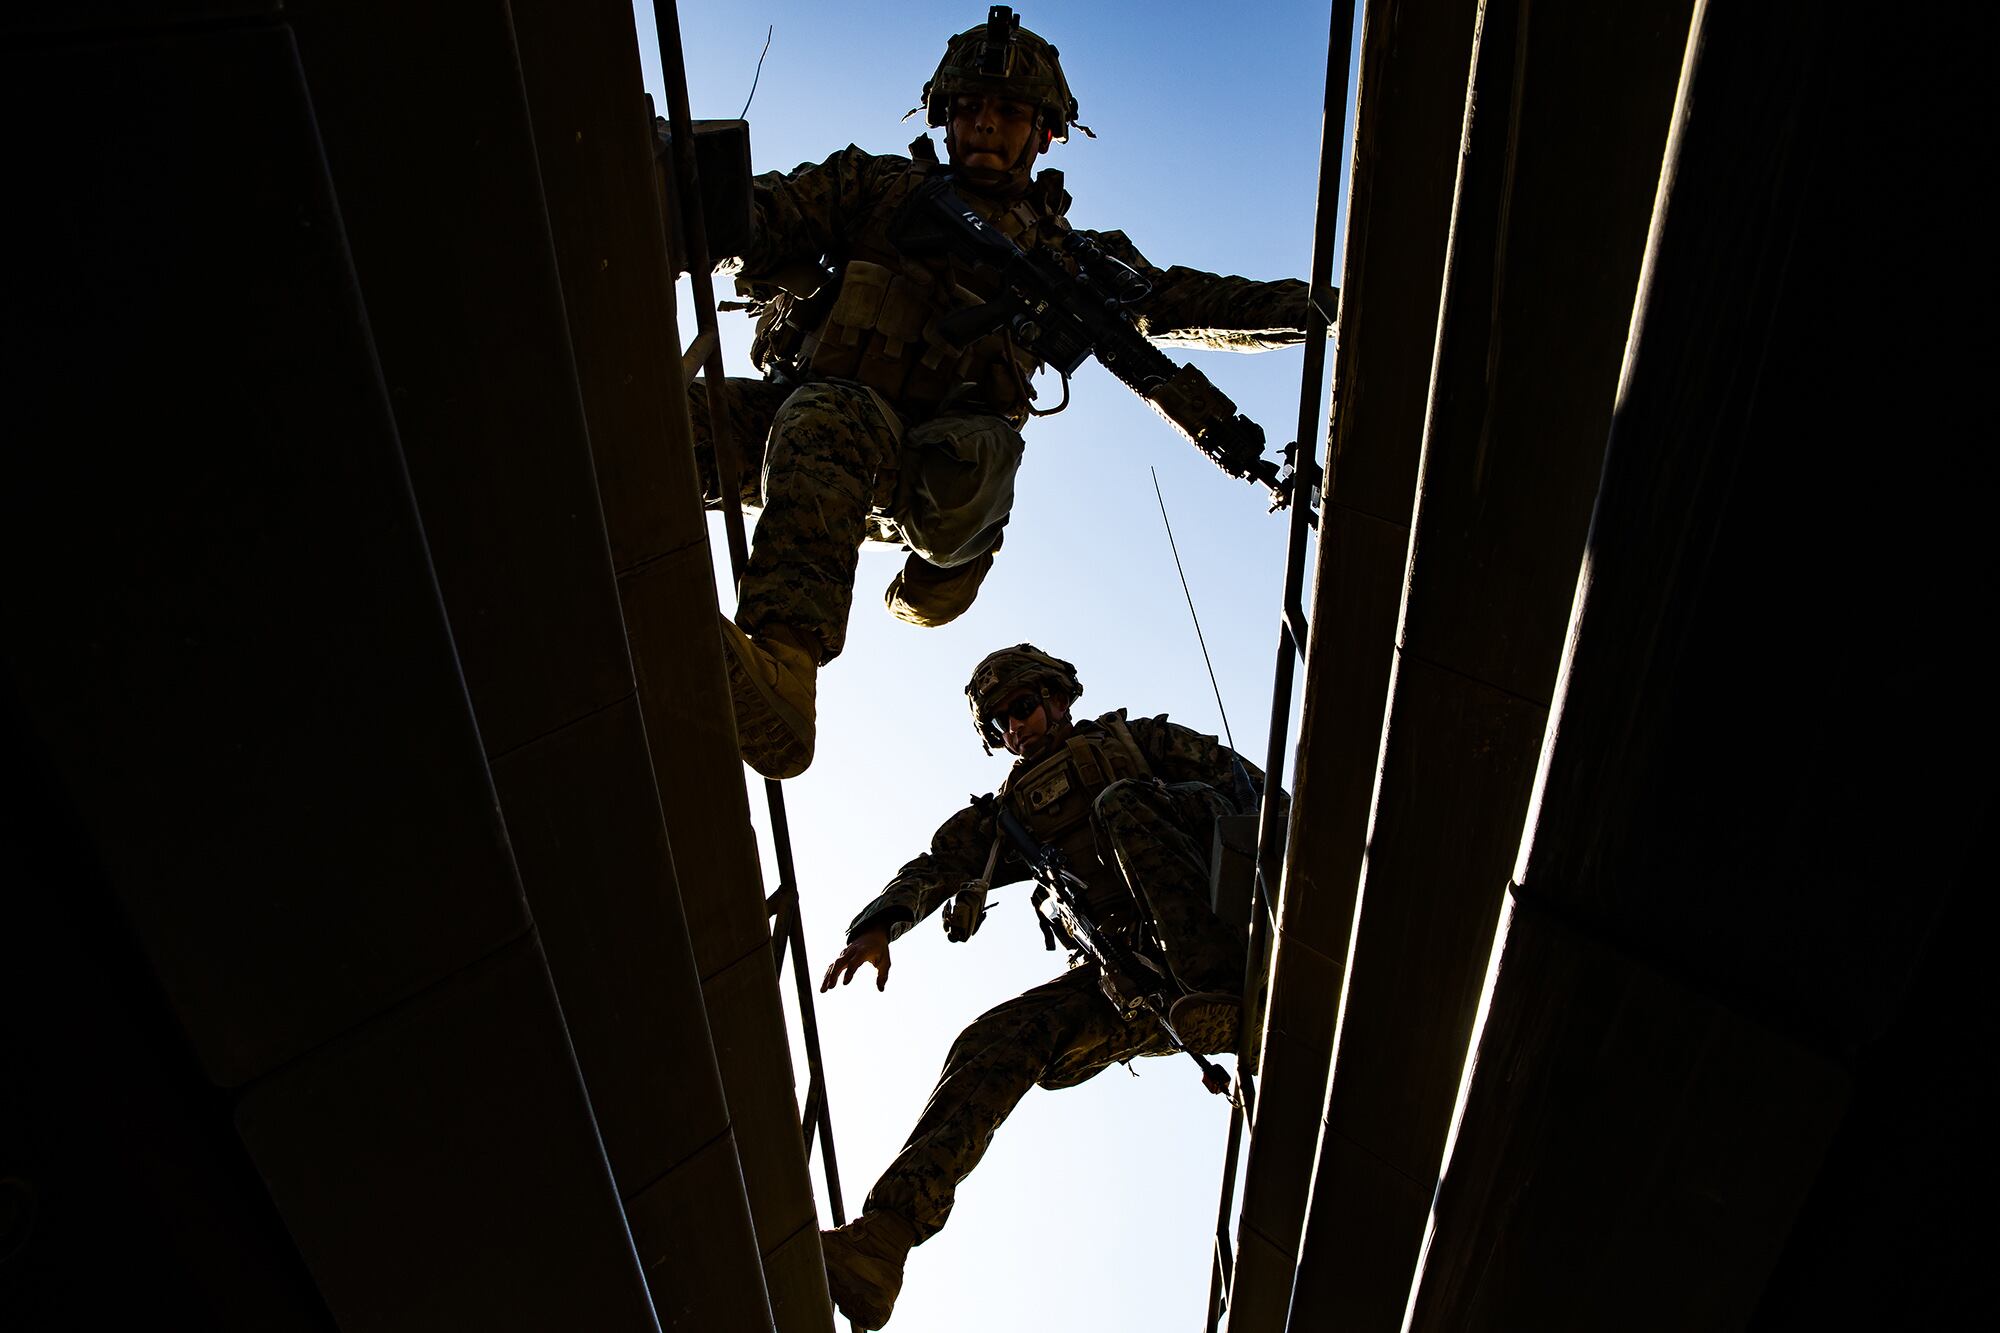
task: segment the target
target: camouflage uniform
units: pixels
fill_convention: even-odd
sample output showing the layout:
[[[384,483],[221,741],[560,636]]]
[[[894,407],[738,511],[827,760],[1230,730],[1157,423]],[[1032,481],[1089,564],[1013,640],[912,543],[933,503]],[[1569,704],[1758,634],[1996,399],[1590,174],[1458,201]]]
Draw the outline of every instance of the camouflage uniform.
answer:
[[[1076,726],[1074,737],[1093,741],[1125,728],[1151,772],[1076,793],[1088,802],[1088,852],[1071,851],[1070,866],[1092,887],[1091,906],[1097,918],[1129,941],[1137,937],[1142,902],[1173,972],[1186,989],[1240,994],[1245,963],[1243,936],[1215,916],[1208,903],[1213,819],[1236,810],[1233,754],[1214,739],[1158,717],[1126,721],[1122,710]],[[1112,1063],[1172,1051],[1152,1018],[1124,1019],[1100,989],[1096,966],[1087,962],[982,1014],[956,1039],[929,1103],[902,1150],[871,1190],[864,1211],[890,1210],[911,1223],[920,1242],[942,1228],[952,1208],[957,1185],[977,1164],[997,1129],[1032,1085],[1053,1089],[1078,1085]],[[994,817],[971,805],[939,827],[928,852],[910,861],[850,925],[849,938],[878,926],[897,938],[981,874],[997,834]],[[1018,762],[1000,794],[1034,828],[1026,803],[1035,797],[1017,781],[1047,768],[1047,759]],[[991,876],[995,886],[1029,878],[1028,868],[1008,849]],[[1225,1033],[1184,1033],[1196,1049],[1210,1055],[1231,1044]],[[1260,787],[1263,775],[1245,761],[1247,779]]]
[[[912,259],[898,249],[892,235],[899,212],[917,186],[940,168],[932,161],[870,154],[852,146],[822,162],[755,178],[753,241],[733,264],[761,319],[752,359],[778,383],[729,380],[731,434],[740,455],[741,502],[763,504],[751,563],[742,583],[737,623],[754,636],[781,624],[818,642],[824,663],[843,647],[858,546],[866,538],[903,543],[912,553],[887,598],[892,612],[917,624],[943,624],[971,605],[1008,515],[1037,362],[999,331],[958,347],[936,332],[940,315],[997,295],[988,274],[947,258]],[[1120,231],[1089,235],[1152,282],[1152,292],[1130,308],[1143,334],[1159,343],[1252,351],[1299,342],[1304,337],[1308,288],[1297,280],[1260,282],[1150,264]],[[1045,245],[1068,230],[1060,172],[1045,171],[1018,197],[996,198],[963,189],[965,200],[1024,249]],[[704,394],[698,384],[692,408],[707,499],[720,504]],[[823,256],[840,265],[829,302],[807,300],[823,279]]]

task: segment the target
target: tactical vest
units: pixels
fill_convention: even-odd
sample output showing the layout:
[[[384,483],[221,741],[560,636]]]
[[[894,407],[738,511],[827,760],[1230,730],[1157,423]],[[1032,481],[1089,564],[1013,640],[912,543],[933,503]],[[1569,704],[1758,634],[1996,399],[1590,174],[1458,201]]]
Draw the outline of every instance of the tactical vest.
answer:
[[[829,298],[787,292],[771,305],[760,320],[752,352],[759,367],[798,379],[839,378],[872,388],[910,417],[932,415],[946,400],[1023,422],[1030,402],[1028,381],[1041,365],[1002,329],[959,347],[938,334],[939,319],[956,310],[984,303],[999,292],[994,276],[950,257],[912,258],[898,250],[891,239],[897,219],[913,193],[938,167],[933,163],[915,160],[879,201],[848,244]],[[967,192],[965,199],[1001,232],[1028,250],[1067,229],[1061,213],[1068,203],[1059,171],[1044,171],[1025,195],[1008,205]]]
[[[1073,871],[1090,886],[1089,903],[1100,924],[1110,928],[1134,920],[1137,911],[1119,869],[1100,858],[1091,817],[1097,797],[1115,781],[1151,776],[1151,768],[1129,730],[1122,709],[1098,719],[1098,725],[1078,729],[1061,748],[1043,759],[1016,769],[1000,786],[998,796],[1007,802],[1038,843],[1060,847]]]

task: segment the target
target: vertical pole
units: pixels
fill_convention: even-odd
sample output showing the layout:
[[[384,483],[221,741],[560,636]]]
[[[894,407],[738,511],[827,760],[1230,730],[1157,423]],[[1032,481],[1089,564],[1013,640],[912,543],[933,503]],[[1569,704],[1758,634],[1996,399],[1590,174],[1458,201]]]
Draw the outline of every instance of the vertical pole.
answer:
[[[681,221],[698,328],[707,352],[702,363],[716,473],[734,583],[739,586],[749,555],[739,500],[740,486],[727,411],[727,390],[720,340],[716,333],[712,263],[702,208],[676,0],[655,0],[655,21],[668,104],[676,211]],[[809,1073],[809,1091],[801,1131],[809,1153],[813,1123],[817,1125],[830,1212],[835,1226],[845,1222],[813,995],[807,960],[787,816],[779,782],[764,780],[780,885],[771,897],[780,918],[773,948],[779,961],[789,943]]]
[[[1345,123],[1354,18],[1353,0],[1338,0],[1331,6],[1314,240],[1296,442],[1294,491],[1290,510],[1280,628],[1257,839],[1242,1021],[1238,1054],[1239,1106],[1232,1114],[1218,1210],[1217,1243],[1207,1322],[1208,1333],[1214,1333],[1228,1304],[1234,1264],[1229,1232],[1241,1145],[1247,1129],[1254,1134],[1255,1100],[1253,1071],[1259,1068],[1267,967],[1277,920],[1275,888],[1282,874],[1284,831],[1276,825],[1276,798],[1283,774],[1295,669],[1309,642],[1309,629],[1302,602],[1309,527],[1315,524],[1326,472],[1319,460],[1321,398],[1327,373],[1327,340],[1337,318],[1337,295],[1331,284],[1339,207],[1340,166],[1347,149],[1341,134]]]

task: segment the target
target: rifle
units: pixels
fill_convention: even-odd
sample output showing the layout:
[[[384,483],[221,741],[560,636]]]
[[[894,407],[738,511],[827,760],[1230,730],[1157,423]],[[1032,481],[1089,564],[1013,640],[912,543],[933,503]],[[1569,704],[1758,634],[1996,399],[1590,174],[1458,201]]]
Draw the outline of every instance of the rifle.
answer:
[[[1177,1031],[1147,981],[1167,982],[1166,974],[1159,966],[1098,927],[1088,910],[1085,883],[1068,868],[1064,854],[1056,846],[1039,844],[1006,804],[993,795],[972,797],[975,807],[994,816],[998,825],[1028,865],[1037,885],[1032,901],[1050,948],[1059,936],[1097,964],[1101,975],[1139,993],[1139,999],[1120,1003],[1107,987],[1106,994],[1127,1018],[1143,1010],[1157,1022],[1175,1050],[1188,1054],[1201,1068],[1203,1085],[1212,1093],[1227,1095],[1230,1085],[1228,1073],[1188,1046]]]
[[[1247,417],[1196,367],[1177,364],[1144,338],[1121,307],[1145,295],[1145,279],[1089,238],[1068,231],[1062,247],[1078,264],[1075,276],[1050,249],[1028,253],[980,216],[952,188],[948,175],[922,185],[898,225],[897,245],[912,254],[946,253],[999,272],[1004,292],[994,300],[948,314],[938,323],[939,334],[959,346],[1001,329],[1063,376],[1066,402],[1068,377],[1091,355],[1229,475],[1263,483],[1271,492],[1273,511],[1288,505],[1293,487],[1293,446],[1286,446],[1284,467],[1265,457],[1263,428]]]

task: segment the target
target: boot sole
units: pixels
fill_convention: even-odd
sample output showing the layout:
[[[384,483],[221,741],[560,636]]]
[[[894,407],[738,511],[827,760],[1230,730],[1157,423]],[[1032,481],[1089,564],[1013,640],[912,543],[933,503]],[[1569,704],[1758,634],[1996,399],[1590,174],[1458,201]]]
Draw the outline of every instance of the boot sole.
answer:
[[[743,631],[725,621],[723,627],[727,676],[734,707],[740,754],[751,767],[767,778],[782,779],[798,776],[810,766],[814,752],[812,721],[784,702],[761,678],[760,674],[744,655],[753,649]]]
[[[1217,1054],[1235,1051],[1240,1041],[1242,1006],[1241,998],[1221,993],[1197,993],[1178,998],[1169,1009],[1168,1019],[1193,1049],[1203,1054]]]

